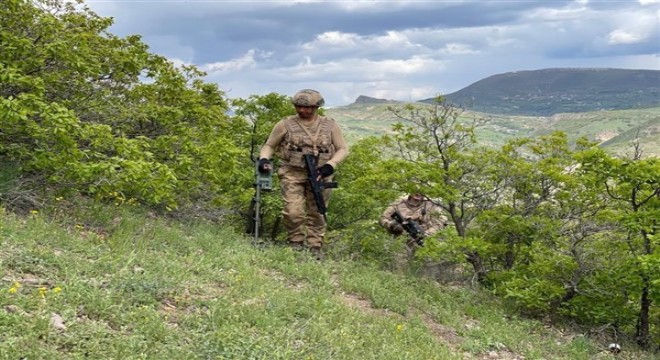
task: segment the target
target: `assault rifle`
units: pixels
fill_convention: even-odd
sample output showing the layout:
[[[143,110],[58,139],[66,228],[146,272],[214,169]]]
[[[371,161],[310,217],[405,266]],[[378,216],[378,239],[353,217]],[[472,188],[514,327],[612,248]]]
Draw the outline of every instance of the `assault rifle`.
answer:
[[[317,161],[316,157],[312,154],[303,154],[307,170],[308,170],[308,180],[311,186],[312,191],[314,198],[318,211],[323,217],[327,222],[326,215],[327,209],[325,203],[325,201],[323,197],[322,190],[328,188],[337,188],[338,186],[337,182],[323,182],[318,180],[319,174],[317,167]]]
[[[423,237],[424,239],[424,234],[423,230],[417,221],[410,219],[404,219],[400,212],[397,209],[390,217],[400,224],[409,235],[420,247],[424,245]]]
[[[248,216],[247,234],[254,234],[254,244],[258,244],[259,231],[261,227],[261,219],[262,215],[261,202],[261,195],[262,191],[268,191],[272,190],[272,169],[266,173],[260,172],[258,168],[258,160],[255,163],[255,182],[254,180],[255,193],[251,202]]]

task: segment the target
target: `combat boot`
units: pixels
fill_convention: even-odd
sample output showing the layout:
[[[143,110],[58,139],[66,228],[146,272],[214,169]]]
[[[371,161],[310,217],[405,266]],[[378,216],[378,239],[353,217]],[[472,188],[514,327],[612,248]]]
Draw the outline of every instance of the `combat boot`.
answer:
[[[321,247],[313,247],[309,249],[312,255],[315,259],[320,261],[324,259],[324,254]]]

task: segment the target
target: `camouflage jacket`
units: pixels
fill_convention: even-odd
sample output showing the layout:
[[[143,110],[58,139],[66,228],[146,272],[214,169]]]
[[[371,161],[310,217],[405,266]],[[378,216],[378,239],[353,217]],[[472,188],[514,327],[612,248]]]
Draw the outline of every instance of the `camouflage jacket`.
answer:
[[[434,234],[445,227],[448,221],[441,208],[429,200],[423,200],[419,206],[411,206],[406,199],[402,199],[395,202],[388,206],[382,215],[380,221],[381,225],[391,232],[397,223],[391,216],[397,209],[404,219],[409,220],[415,220],[422,228],[426,237]]]

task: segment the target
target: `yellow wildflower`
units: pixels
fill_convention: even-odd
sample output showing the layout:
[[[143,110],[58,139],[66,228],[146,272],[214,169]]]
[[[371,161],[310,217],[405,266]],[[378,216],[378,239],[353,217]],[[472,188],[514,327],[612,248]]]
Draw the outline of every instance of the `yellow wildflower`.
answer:
[[[9,293],[13,294],[17,292],[18,292],[19,288],[20,290],[21,284],[17,282],[15,280],[12,284],[12,285],[9,290]]]

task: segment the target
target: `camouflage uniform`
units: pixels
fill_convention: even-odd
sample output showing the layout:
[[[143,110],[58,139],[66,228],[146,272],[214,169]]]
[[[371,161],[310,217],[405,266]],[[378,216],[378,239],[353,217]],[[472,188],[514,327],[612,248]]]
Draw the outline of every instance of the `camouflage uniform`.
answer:
[[[260,153],[260,158],[268,159],[275,154],[281,158],[281,165],[277,171],[280,181],[284,205],[282,214],[284,226],[287,231],[287,241],[294,246],[302,246],[306,238],[308,247],[319,250],[322,246],[326,228],[324,217],[318,212],[308,179],[308,174],[304,160],[303,154],[313,154],[317,155],[318,168],[328,163],[333,169],[348,156],[348,148],[339,127],[334,119],[327,117],[315,115],[312,119],[302,119],[298,114],[281,120],[275,125]],[[300,106],[312,106],[324,103],[319,93],[312,90],[303,90],[294,96],[294,104]],[[324,189],[323,194],[326,206],[330,197],[331,189]],[[332,181],[333,174],[324,178],[323,181]]]
[[[382,215],[379,223],[389,232],[396,236],[402,235],[404,231],[392,217],[393,213],[398,210],[404,219],[416,221],[422,229],[425,237],[432,235],[444,228],[448,221],[441,208],[428,199],[424,198],[417,203],[411,199],[411,197],[398,200],[388,206]],[[409,235],[406,244],[409,251],[413,251],[418,245]]]

